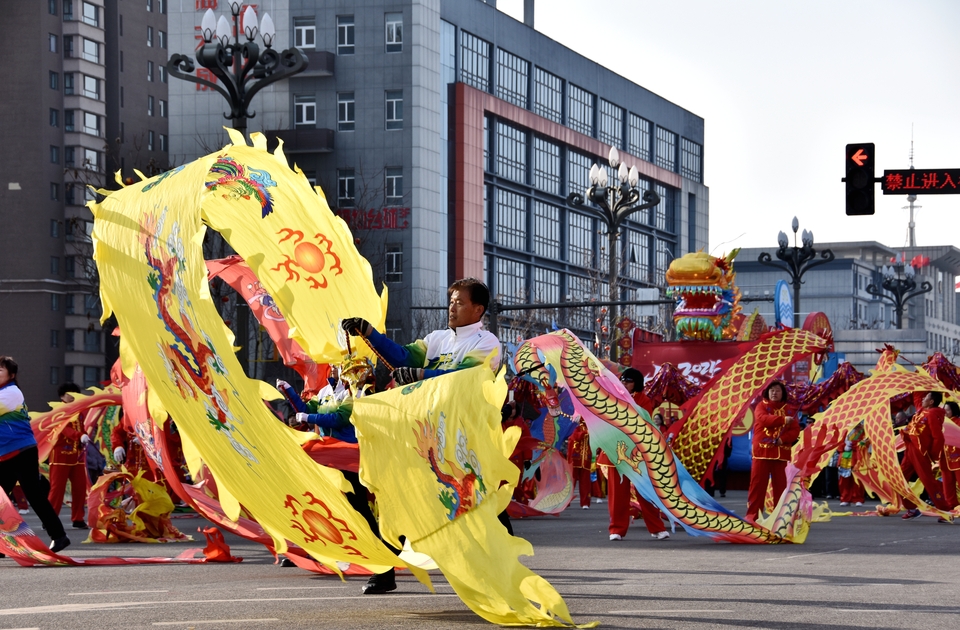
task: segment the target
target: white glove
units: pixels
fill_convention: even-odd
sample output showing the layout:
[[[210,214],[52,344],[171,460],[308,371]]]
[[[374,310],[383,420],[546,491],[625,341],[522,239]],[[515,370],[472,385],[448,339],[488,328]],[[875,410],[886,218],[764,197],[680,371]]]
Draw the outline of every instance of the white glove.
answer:
[[[285,381],[281,379],[277,379],[276,384],[277,389],[291,388],[291,387],[288,382]]]
[[[122,463],[125,461],[126,453],[125,449],[121,446],[119,446],[114,449],[113,456],[114,460],[118,463]]]
[[[80,440],[81,444],[86,445],[91,441],[88,435],[85,434],[81,435]]]
[[[304,424],[308,422],[308,414],[300,412],[298,412],[295,417],[298,423]]]

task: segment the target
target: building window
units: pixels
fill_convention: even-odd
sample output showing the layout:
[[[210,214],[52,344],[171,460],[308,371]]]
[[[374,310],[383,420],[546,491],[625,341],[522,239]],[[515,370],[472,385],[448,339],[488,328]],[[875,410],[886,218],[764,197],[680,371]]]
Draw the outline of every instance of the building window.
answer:
[[[354,169],[340,169],[338,172],[338,207],[353,207],[355,200],[355,173]]]
[[[83,165],[85,169],[89,170],[100,171],[100,155],[98,151],[89,149],[84,149],[84,163]]]
[[[82,58],[93,63],[100,63],[99,45],[96,41],[85,38],[82,39],[83,43]]]
[[[158,32],[158,44],[161,49],[167,49],[167,35],[166,31],[160,30]]]
[[[74,95],[74,73],[64,73],[64,95]]]
[[[386,249],[386,253],[385,282],[402,282],[403,278],[403,252],[402,245],[388,245]]]
[[[63,311],[68,315],[73,315],[75,308],[74,304],[75,304],[72,293],[68,293],[65,297],[66,297]]]
[[[316,32],[315,19],[311,17],[304,17],[300,18],[294,18],[294,33],[295,47],[302,49],[315,49],[316,45]]]
[[[161,117],[166,118],[168,117],[168,106],[166,100],[160,99],[159,102],[159,113]]]
[[[100,82],[97,78],[85,75],[83,77],[83,91],[82,95],[95,100],[100,100]]]
[[[75,344],[74,339],[75,337],[74,330],[65,330],[65,350],[71,352],[75,350]]]
[[[57,15],[57,6],[58,0],[48,0],[48,13],[51,15]]]
[[[83,388],[85,389],[100,384],[99,368],[92,366],[85,366],[83,369],[84,378],[83,379]]]
[[[573,129],[588,136],[593,136],[594,100],[594,95],[570,83],[568,87],[569,92],[568,101],[568,126]]]
[[[59,127],[59,110],[52,108],[49,111],[49,122],[50,126],[55,127]]]
[[[101,136],[101,130],[100,117],[95,114],[87,112],[83,112],[84,120],[84,125],[83,132],[89,134],[94,135],[98,137]]]
[[[147,44],[148,48],[153,46],[154,34],[153,27],[149,26],[147,28]]]
[[[120,51],[119,52],[119,68],[120,72],[124,72],[124,59],[123,50],[122,50]],[[151,80],[152,82],[152,79],[148,79]]]
[[[50,385],[58,385],[60,382],[60,374],[59,367],[50,367]]]
[[[403,181],[402,168],[387,168],[385,176],[385,195],[388,204],[393,205],[401,203],[403,195]]]
[[[64,166],[75,166],[75,147],[68,146],[64,148]],[[72,187],[68,185],[67,196],[68,201],[72,201]],[[67,113],[73,113],[68,111]]]
[[[650,236],[633,230],[627,230],[627,261],[626,272],[628,276],[634,279],[645,282],[649,281],[649,268]]]
[[[61,302],[59,294],[51,294],[51,311],[60,311],[60,302]]]
[[[165,84],[168,83],[167,75],[167,71],[165,66],[161,64],[158,69],[159,76],[160,82]]]
[[[556,303],[560,302],[560,273],[539,267],[534,267],[534,282],[532,286],[533,292],[532,299],[534,303]]]
[[[147,133],[147,150],[151,151],[155,150],[155,135],[154,131],[150,130]]]
[[[148,95],[147,100],[147,112],[149,116],[154,116],[154,97]]]
[[[674,245],[671,242],[658,239],[657,241],[655,278],[658,282],[663,285],[666,272],[670,263],[674,259],[673,249]]]
[[[50,348],[58,348],[60,339],[60,330],[50,330]]]
[[[631,154],[640,159],[647,161],[651,161],[651,124],[649,121],[631,113],[628,118],[628,144],[627,151]]]
[[[385,16],[385,41],[387,53],[394,53],[402,51],[403,35],[403,18],[402,13],[387,13]]]
[[[102,309],[100,303],[98,294],[86,294],[84,297],[84,307],[86,316],[98,318],[102,315]]]
[[[65,266],[64,264],[66,275],[71,278],[75,277],[75,259],[69,256],[64,259]]]
[[[97,27],[99,26],[99,11],[97,6],[89,2],[82,2],[82,12],[83,10],[82,21],[86,24]]]
[[[57,35],[50,33],[48,39],[50,52],[54,52],[54,53],[58,52],[58,39],[59,39]]]
[[[513,192],[498,188],[496,191],[495,238],[496,243],[505,247],[520,251],[527,251],[527,217],[526,198]]]
[[[393,90],[385,92],[386,106],[386,130],[397,130],[403,128],[403,94],[402,90]]]
[[[672,233],[675,231],[674,212],[674,190],[656,183],[655,189],[661,199],[660,203],[652,209],[654,220],[654,226],[658,229]]]
[[[534,144],[533,183],[534,187],[548,194],[561,195],[561,171],[560,150],[559,146],[539,137],[534,137]]]
[[[702,182],[702,146],[685,138],[681,138],[681,175],[697,182]]]
[[[64,110],[64,127],[65,131],[71,132],[75,130],[75,110]]]
[[[594,260],[594,231],[592,218],[576,212],[568,212],[569,226],[569,262],[575,265],[592,268]]]
[[[64,21],[73,21],[73,0],[63,0],[63,17]]]
[[[534,85],[535,91],[534,110],[537,114],[557,123],[562,123],[563,89],[563,81],[558,77],[537,67],[534,73]]]
[[[502,49],[497,48],[497,86],[496,95],[500,98],[523,108],[528,108],[528,92],[529,62]]]
[[[162,152],[169,152],[167,135],[163,134],[159,134],[159,150]]]
[[[343,92],[338,94],[338,131],[353,131],[355,128],[355,101],[353,92]]]
[[[606,100],[601,98],[599,109],[599,123],[598,138],[603,142],[620,149],[624,149],[623,140],[623,128],[624,110],[620,107]]]
[[[316,126],[316,99],[314,95],[300,95],[294,97],[295,105],[295,124],[298,126]]]
[[[514,303],[524,303],[528,301],[527,280],[527,264],[501,258],[496,258],[496,275],[495,279],[496,293],[500,302],[505,304]]]
[[[490,87],[489,77],[490,73],[490,52],[491,44],[465,31],[461,31],[461,81],[483,91],[488,92]]]
[[[590,157],[573,151],[568,151],[568,167],[567,171],[568,185],[568,194],[572,193],[583,194],[589,187],[589,172],[593,162]]]
[[[535,199],[534,204],[534,252],[538,255],[556,261],[560,260],[560,209]]]
[[[152,12],[153,10],[153,0],[146,0],[146,7],[148,12]]]
[[[337,16],[337,55],[353,55],[355,51],[355,27],[353,14],[344,16]]]
[[[54,90],[59,90],[59,76],[57,72],[51,71],[49,73],[49,87]]]
[[[60,147],[51,145],[50,148],[50,162],[54,164],[60,164]]]
[[[50,226],[50,236],[53,238],[59,238],[60,234],[60,221],[55,219],[51,219]]]
[[[676,160],[677,138],[676,134],[664,128],[658,126],[656,130],[657,147],[656,148],[656,164],[659,166],[672,172],[676,172]]]
[[[100,343],[101,335],[100,331],[93,330],[93,331],[84,331],[84,351],[87,352],[96,353],[100,352]]]
[[[60,258],[54,256],[50,258],[50,275],[59,275],[60,271],[59,266]]]
[[[691,253],[697,251],[697,199],[695,193],[688,193],[688,249]]]
[[[154,82],[154,63],[151,61],[147,61],[147,82]]]
[[[50,183],[50,199],[53,201],[59,201],[59,183]]]
[[[496,173],[501,176],[520,183],[526,183],[527,161],[527,134],[523,131],[502,123],[498,121],[496,125],[497,138],[496,143]]]

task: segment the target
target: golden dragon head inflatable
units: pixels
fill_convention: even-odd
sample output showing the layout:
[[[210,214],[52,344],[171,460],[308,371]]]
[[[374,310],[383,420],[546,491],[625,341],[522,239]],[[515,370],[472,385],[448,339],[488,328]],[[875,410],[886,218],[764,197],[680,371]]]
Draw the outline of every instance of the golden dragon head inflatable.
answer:
[[[733,339],[737,335],[733,319],[741,309],[739,289],[734,284],[733,260],[740,249],[736,249],[725,257],[718,258],[701,251],[687,254],[671,263],[666,273],[666,280],[668,284],[667,295],[676,300],[674,315],[674,325],[679,338],[697,340],[716,341]]]

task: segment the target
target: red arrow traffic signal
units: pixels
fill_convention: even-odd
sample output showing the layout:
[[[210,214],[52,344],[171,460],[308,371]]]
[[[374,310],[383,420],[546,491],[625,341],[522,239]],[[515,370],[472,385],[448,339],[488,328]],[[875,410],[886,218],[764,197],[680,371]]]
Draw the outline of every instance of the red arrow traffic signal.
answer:
[[[859,166],[863,166],[865,160],[869,159],[868,155],[864,153],[862,147],[850,158]]]
[[[846,144],[846,175],[845,179],[846,187],[846,215],[874,215],[874,195],[875,179],[874,175],[875,157],[875,145],[871,143]]]

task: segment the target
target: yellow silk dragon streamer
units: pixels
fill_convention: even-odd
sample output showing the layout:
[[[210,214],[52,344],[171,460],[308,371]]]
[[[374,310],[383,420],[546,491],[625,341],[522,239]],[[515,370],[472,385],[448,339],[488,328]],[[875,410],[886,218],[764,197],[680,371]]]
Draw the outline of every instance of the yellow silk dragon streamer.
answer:
[[[232,131],[233,145],[181,167],[106,195],[102,203],[93,203],[95,258],[99,268],[105,319],[113,312],[125,334],[121,338],[121,357],[125,374],[138,362],[149,385],[148,405],[153,418],[173,417],[183,435],[187,459],[194,465],[202,459],[216,478],[224,511],[235,519],[242,505],[273,539],[280,554],[291,540],[335,571],[337,562],[355,563],[376,572],[403,565],[372,533],[362,518],[350,508],[342,492],[351,490],[339,472],[316,464],[286,435],[286,429],[262,402],[279,397],[274,388],[246,377],[232,351],[233,339],[211,301],[201,246],[207,225],[216,228],[243,257],[290,324],[292,337],[317,361],[340,361],[343,355],[338,321],[346,316],[361,316],[382,327],[386,301],[375,293],[369,265],[356,251],[350,231],[299,173],[291,171],[282,152],[268,153],[264,136],[253,134],[253,148]],[[538,593],[527,592],[532,581],[521,575],[520,593],[544,606],[534,614],[513,602],[466,602],[486,619],[503,624],[560,624],[550,613],[570,622],[561,598],[545,583],[536,582]],[[403,485],[393,470],[365,478],[385,497],[436,492],[436,481],[423,489]],[[429,544],[434,558],[461,556],[479,562],[485,538],[463,549],[464,541],[449,535],[446,543]],[[483,518],[469,513],[437,532],[475,527]],[[472,564],[445,561],[450,571],[473,571]],[[476,511],[493,511],[500,499],[483,502]],[[379,446],[368,452],[361,438],[361,453],[376,459]],[[508,547],[515,555],[528,549],[515,541]],[[443,390],[444,396],[464,396],[464,391]],[[496,464],[488,464],[498,481],[502,476]],[[452,585],[469,578],[449,574]],[[429,586],[427,574],[410,569]],[[519,574],[503,575],[492,574],[507,582]],[[385,532],[401,531],[384,522]],[[484,443],[465,429],[468,439]],[[476,449],[481,462],[489,455]],[[479,598],[478,591],[461,590]]]
[[[602,449],[621,473],[629,478],[642,496],[655,505],[692,535],[707,536],[715,540],[742,543],[763,543],[804,542],[811,513],[810,499],[797,475],[792,477],[784,494],[769,520],[770,528],[745,521],[718,503],[694,480],[668,446],[664,437],[653,425],[646,411],[636,406],[617,378],[592,355],[571,332],[563,330],[528,340],[518,350],[514,361],[517,371],[531,374],[536,380],[549,379],[569,389],[576,410],[587,423],[592,447]]]

